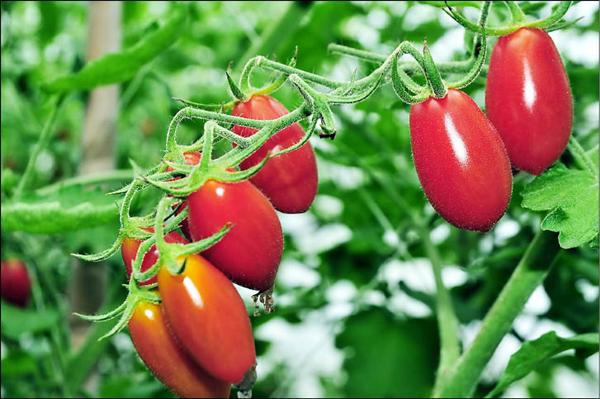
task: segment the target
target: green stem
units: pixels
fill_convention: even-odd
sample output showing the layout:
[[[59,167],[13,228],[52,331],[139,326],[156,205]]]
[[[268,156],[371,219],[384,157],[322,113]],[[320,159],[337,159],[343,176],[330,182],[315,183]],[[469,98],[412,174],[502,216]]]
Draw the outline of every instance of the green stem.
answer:
[[[47,195],[68,187],[101,184],[105,183],[118,182],[131,179],[133,175],[133,170],[112,170],[114,171],[102,172],[89,175],[81,176],[65,179],[56,183],[38,189],[34,192],[39,195]]]
[[[542,282],[548,273],[559,251],[556,234],[545,231],[539,231],[529,246],[526,252],[483,321],[481,329],[472,344],[457,362],[452,373],[448,375],[443,384],[434,391],[434,397],[464,397],[472,395],[476,387],[482,372],[504,336],[509,332],[514,320],[519,314],[533,292]]]
[[[585,169],[586,169],[594,176],[598,179],[598,168],[594,164],[576,138],[572,135],[571,135],[568,146],[569,150],[578,164]]]
[[[344,82],[335,81],[313,73],[307,72],[297,68],[271,60],[261,56],[257,56],[256,65],[259,66],[276,71],[281,72],[288,75],[295,74],[299,76],[304,80],[330,88],[336,88],[343,85]]]
[[[511,14],[513,24],[516,25],[520,25],[525,19],[525,15],[523,11],[520,7],[517,2],[513,1],[504,1],[507,6]]]
[[[456,362],[460,355],[459,324],[454,311],[451,298],[450,293],[443,281],[442,274],[443,267],[438,250],[431,241],[428,231],[421,225],[419,229],[424,243],[426,252],[432,263],[432,267],[436,288],[436,311],[440,340],[440,360],[437,372],[436,381],[436,386],[444,382],[448,374]]]
[[[334,43],[333,43],[328,46],[328,50],[333,53],[351,56],[366,61],[376,63],[380,63],[384,62],[387,58],[387,56],[376,53],[370,51],[357,49],[350,47]]]
[[[302,18],[309,8],[308,5],[298,1],[292,1],[276,22],[272,23],[262,35],[260,39],[251,45],[243,55],[238,60],[235,65],[234,70],[238,70],[252,57],[256,55],[262,55],[269,56],[274,52],[285,42],[288,37],[292,36],[299,26]]]
[[[15,190],[15,199],[18,199],[22,195],[24,190],[29,186],[33,177],[33,171],[38,157],[42,150],[47,147],[49,141],[51,136],[53,126],[57,117],[59,110],[63,104],[64,96],[59,96],[50,100],[53,107],[52,111],[44,126],[27,164],[25,171]]]

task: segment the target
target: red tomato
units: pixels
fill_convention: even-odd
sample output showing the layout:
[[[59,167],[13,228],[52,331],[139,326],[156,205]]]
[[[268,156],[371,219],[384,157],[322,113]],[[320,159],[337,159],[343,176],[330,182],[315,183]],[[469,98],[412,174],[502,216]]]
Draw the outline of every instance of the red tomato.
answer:
[[[558,159],[567,145],[572,127],[572,110],[573,102],[567,75],[553,41],[545,31],[538,29],[522,28],[499,39],[493,50],[489,67],[486,92],[486,111],[489,118],[501,135],[513,166],[533,174],[538,175]]]
[[[199,255],[187,256],[186,266],[180,275],[172,275],[164,266],[158,273],[159,290],[169,327],[188,354],[212,376],[221,380],[236,384],[242,381],[244,376],[255,364],[256,356],[250,321],[243,302],[233,285],[221,272]]]
[[[146,365],[160,381],[166,385],[179,396],[189,398],[229,398],[230,384],[213,378],[191,360],[187,354],[181,349],[169,332],[159,305],[148,302],[142,302],[137,305],[129,322],[129,328],[132,340],[140,356]]]
[[[189,210],[188,223],[193,240],[199,240],[214,234],[224,225],[229,222],[233,224],[232,228],[222,240],[202,254],[234,282],[246,287],[262,291],[272,287],[282,255],[283,247],[283,240],[281,226],[274,209],[268,199],[248,181],[233,183],[224,183],[210,180],[187,198]]]
[[[128,279],[130,278],[132,271],[132,265],[135,259],[139,247],[141,243],[140,241],[132,238],[127,237],[122,241],[121,251],[123,260],[126,268]],[[158,259],[158,251],[156,245],[153,245],[150,249],[144,256],[141,266],[141,272],[146,271],[156,263]],[[180,243],[185,244],[189,242],[185,239],[175,232],[173,231],[165,235],[165,241],[169,243]],[[140,283],[140,285],[149,285],[157,282],[156,276],[148,280]]]
[[[25,307],[29,300],[31,292],[31,282],[27,268],[24,262],[18,259],[9,259],[1,262],[0,273],[0,296],[8,302],[21,307]]]
[[[287,213],[300,213],[306,211],[310,206],[316,195],[318,183],[315,155],[311,145],[309,142],[292,152],[270,159],[260,172],[251,178],[251,182],[267,196],[277,210]],[[257,95],[244,102],[238,102],[231,115],[253,119],[266,120],[276,119],[288,113],[288,111],[280,102],[269,96]],[[241,163],[240,167],[245,170],[259,163],[270,152],[276,152],[298,143],[305,134],[303,128],[297,123],[282,130],[265,142],[261,148]],[[234,126],[232,131],[244,137],[252,136],[258,130],[240,126]]]
[[[423,102],[412,106],[410,112],[410,125],[412,152],[417,173],[426,195],[437,212],[449,222],[463,229],[483,231],[489,230],[504,213],[510,200],[512,188],[512,177],[509,159],[499,136],[490,122],[470,97],[461,91],[450,89],[443,99],[430,98]]]

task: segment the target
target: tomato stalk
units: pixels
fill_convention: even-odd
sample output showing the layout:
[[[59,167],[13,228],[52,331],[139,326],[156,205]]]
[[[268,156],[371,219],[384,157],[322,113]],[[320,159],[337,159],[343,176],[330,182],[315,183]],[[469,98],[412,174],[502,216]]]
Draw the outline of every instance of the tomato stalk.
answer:
[[[555,262],[559,249],[555,233],[540,230],[527,248],[526,252],[484,319],[480,331],[471,345],[465,352],[454,367],[452,371],[436,389],[434,393],[434,397],[465,397],[472,396],[482,372],[502,339],[510,330],[515,318],[519,315],[532,293],[544,279]]]

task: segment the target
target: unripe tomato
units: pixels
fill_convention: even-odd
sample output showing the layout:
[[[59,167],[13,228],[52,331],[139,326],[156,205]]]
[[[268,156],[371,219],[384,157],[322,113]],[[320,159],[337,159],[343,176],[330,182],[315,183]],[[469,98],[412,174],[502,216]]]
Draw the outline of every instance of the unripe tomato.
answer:
[[[504,213],[510,200],[512,189],[512,177],[509,159],[499,136],[490,122],[470,97],[461,91],[450,89],[443,99],[430,98],[423,102],[412,106],[410,112],[410,125],[412,152],[417,173],[425,194],[436,211],[450,223],[463,229],[483,231],[488,231]]]
[[[301,147],[289,153],[270,159],[266,164],[256,175],[251,178],[251,182],[267,196],[277,210],[287,213],[300,213],[306,211],[312,203],[316,195],[318,183],[316,160],[312,145],[308,142]],[[286,107],[270,96],[255,95],[245,102],[239,102],[233,110],[232,115],[251,119],[266,120],[276,119],[288,113]],[[305,134],[304,129],[296,123],[278,132],[263,144],[261,148],[241,163],[240,168],[247,169],[259,163],[270,152],[275,152],[289,147],[299,142]],[[244,137],[252,136],[258,130],[240,126],[234,126],[232,130],[236,133]]]
[[[506,36],[500,37],[492,52],[487,81],[486,96],[486,111],[489,118],[501,136],[514,167],[536,175],[541,173],[559,158],[568,143],[572,126],[573,102],[568,78],[555,45],[549,35],[541,29],[522,28]]]
[[[243,302],[233,285],[223,274],[206,260],[197,255],[187,256],[184,271],[179,275],[172,275],[164,266],[158,273],[158,286],[168,324],[178,341],[191,358],[215,378],[234,384],[241,382],[245,374],[254,366],[256,359],[254,344],[249,317]]]
[[[140,241],[132,238],[126,237],[123,241],[121,247],[122,256],[126,269],[128,280],[131,276],[133,263],[135,259],[138,249],[141,243]],[[141,272],[146,271],[156,263],[158,259],[158,251],[156,245],[152,245],[150,249],[144,256],[141,266]],[[185,239],[175,232],[173,231],[165,235],[165,241],[168,243],[178,243],[185,244],[189,242]],[[148,280],[140,283],[140,285],[149,285],[157,282],[156,276]]]
[[[1,262],[0,273],[0,296],[8,302],[21,307],[25,307],[29,300],[31,292],[31,282],[27,268],[24,262],[18,259],[9,259]]]
[[[188,227],[193,240],[200,240],[214,234],[227,223],[232,223],[232,228],[221,241],[202,253],[205,257],[234,282],[245,287],[262,291],[272,287],[283,252],[283,240],[281,226],[275,211],[268,199],[254,186],[248,181],[233,183],[226,183],[210,180],[187,198],[189,210]]]
[[[179,396],[187,398],[229,398],[230,387],[229,383],[215,379],[194,362],[179,346],[168,331],[160,306],[149,302],[140,302],[135,308],[129,323],[130,334],[135,347],[144,362],[157,378]]]

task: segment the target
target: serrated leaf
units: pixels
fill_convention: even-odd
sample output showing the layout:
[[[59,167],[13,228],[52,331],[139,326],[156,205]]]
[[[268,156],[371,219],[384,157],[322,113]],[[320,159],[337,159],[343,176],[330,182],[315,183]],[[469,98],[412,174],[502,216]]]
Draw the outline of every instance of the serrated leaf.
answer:
[[[564,338],[557,336],[555,332],[551,331],[533,341],[525,342],[518,351],[513,354],[505,371],[495,388],[486,397],[493,397],[498,395],[514,382],[524,377],[536,368],[546,360],[557,354],[570,349],[576,349],[585,351],[587,355],[597,352],[599,344],[599,337],[597,333],[584,334],[569,338]]]
[[[186,32],[185,24],[187,23],[187,7],[177,7],[174,13],[161,28],[149,34],[137,44],[121,52],[106,55],[85,65],[79,72],[55,79],[47,83],[44,88],[50,92],[63,92],[76,89],[90,89],[98,86],[122,82],[130,79],[145,65],[163,52],[175,42],[182,33]]]
[[[562,248],[574,248],[596,240],[598,236],[598,178],[586,170],[570,169],[559,163],[533,180],[522,192],[523,199],[522,206],[535,211],[549,211],[541,224],[542,229],[559,233],[559,243]]]
[[[116,221],[118,217],[118,207],[114,199],[107,196],[99,190],[87,191],[80,188],[74,188],[70,190],[62,190],[59,195],[48,197],[34,197],[24,198],[21,202],[3,203],[0,212],[0,220],[3,231],[20,231],[32,233],[50,234],[83,229],[97,226]]]
[[[10,338],[17,339],[24,333],[34,333],[50,329],[57,323],[59,316],[57,310],[46,309],[42,312],[25,309],[21,309],[2,302],[0,308],[2,313],[1,324],[2,335]]]

